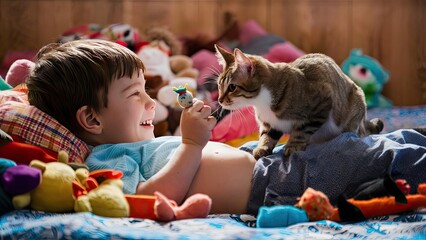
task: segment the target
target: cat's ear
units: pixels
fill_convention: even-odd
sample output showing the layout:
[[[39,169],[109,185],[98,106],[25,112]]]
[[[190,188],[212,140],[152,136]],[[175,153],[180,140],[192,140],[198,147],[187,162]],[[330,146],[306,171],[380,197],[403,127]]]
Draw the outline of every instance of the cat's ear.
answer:
[[[250,75],[250,76],[253,75],[254,70],[254,66],[253,63],[250,58],[247,57],[242,51],[237,48],[235,48],[234,51],[235,60],[238,66],[238,68],[242,69]]]
[[[218,59],[218,63],[223,66],[223,70],[224,69],[228,66],[235,61],[234,55],[223,48],[216,44],[215,45],[216,52],[216,56]]]

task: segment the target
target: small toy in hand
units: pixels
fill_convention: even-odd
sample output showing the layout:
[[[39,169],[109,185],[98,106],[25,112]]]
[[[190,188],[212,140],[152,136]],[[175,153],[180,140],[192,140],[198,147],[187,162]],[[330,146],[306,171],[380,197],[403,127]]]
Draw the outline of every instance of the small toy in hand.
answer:
[[[177,93],[178,93],[178,95],[177,100],[181,107],[186,108],[192,106],[193,102],[193,96],[191,92],[187,90],[188,84],[185,84],[185,86],[181,86],[177,88],[175,87],[173,87],[173,91]]]

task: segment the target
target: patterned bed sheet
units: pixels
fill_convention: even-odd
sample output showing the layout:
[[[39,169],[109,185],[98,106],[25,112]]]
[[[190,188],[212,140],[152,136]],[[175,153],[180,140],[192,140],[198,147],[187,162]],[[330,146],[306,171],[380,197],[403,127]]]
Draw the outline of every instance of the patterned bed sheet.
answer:
[[[57,214],[26,210],[16,211],[0,216],[0,239],[7,239],[204,239],[321,239],[350,239],[354,238],[361,239],[426,239],[426,208],[417,212],[373,218],[366,221],[353,223],[339,223],[325,220],[321,221],[296,224],[288,227],[276,228],[255,228],[255,218],[251,215],[238,215],[234,214],[212,215],[204,219],[193,219],[174,221],[167,223],[162,223],[146,219],[124,218],[109,218],[97,216],[90,213]]]
[[[418,127],[426,127],[426,106],[418,105],[420,106],[407,106],[403,107],[383,108],[374,108],[368,110],[368,118],[370,119],[374,118],[378,118],[384,121],[384,128],[382,132],[390,132],[398,129]]]

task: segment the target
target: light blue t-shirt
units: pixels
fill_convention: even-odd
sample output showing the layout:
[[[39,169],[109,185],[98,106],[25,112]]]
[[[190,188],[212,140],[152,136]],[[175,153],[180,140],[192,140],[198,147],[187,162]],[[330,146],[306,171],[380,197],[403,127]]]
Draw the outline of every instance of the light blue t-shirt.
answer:
[[[127,194],[135,194],[138,183],[143,182],[147,180],[154,175],[168,163],[177,148],[181,143],[181,137],[169,136],[165,136],[145,141],[131,143],[109,144],[105,144],[94,147],[85,162],[91,172],[92,171],[102,169],[111,169],[123,171],[123,177],[124,187],[123,192]]]

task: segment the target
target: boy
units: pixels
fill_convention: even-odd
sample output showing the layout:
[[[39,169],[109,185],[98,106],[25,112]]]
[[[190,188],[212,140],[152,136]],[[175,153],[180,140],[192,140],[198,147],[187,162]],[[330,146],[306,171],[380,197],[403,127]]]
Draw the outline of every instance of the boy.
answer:
[[[256,213],[260,205],[294,204],[308,186],[321,191],[329,196],[333,204],[340,194],[352,195],[360,184],[391,174],[395,178],[406,178],[414,191],[418,183],[426,181],[424,170],[426,166],[426,138],[413,131],[409,131],[360,139],[352,133],[346,133],[324,144],[312,144],[304,152],[297,152],[282,160],[280,153],[265,157],[256,162],[250,153],[250,144],[240,150],[217,142],[209,142],[210,133],[216,122],[210,115],[212,110],[200,101],[195,101],[193,106],[183,110],[181,118],[182,137],[164,137],[154,138],[152,122],[156,103],[146,94],[143,63],[133,52],[115,43],[101,40],[78,40],[60,45],[52,44],[42,48],[37,56],[36,65],[27,82],[30,103],[53,117],[87,143],[94,147],[86,162],[91,171],[104,168],[111,168],[123,171],[124,192],[132,194],[152,194],[157,190],[180,204],[187,197],[198,192],[208,194],[213,200],[211,213]],[[405,142],[413,142],[417,145],[410,145]],[[282,147],[275,150],[282,152]]]
[[[251,177],[255,161],[250,154],[220,143],[208,142],[211,130],[217,121],[210,116],[211,108],[196,100],[193,107],[183,110],[181,121],[182,137],[166,137],[154,138],[152,121],[154,117],[155,103],[145,92],[144,66],[140,59],[131,51],[115,43],[95,40],[83,40],[66,43],[62,45],[52,44],[40,50],[34,71],[28,80],[29,98],[32,104],[53,117],[88,144],[95,147],[86,162],[91,170],[102,168],[112,168],[123,171],[124,191],[131,194],[152,194],[156,191],[160,191],[168,197],[180,203],[188,196],[198,192],[206,193],[213,199],[212,212],[245,212],[251,188]],[[141,147],[140,140],[145,144]]]

